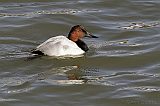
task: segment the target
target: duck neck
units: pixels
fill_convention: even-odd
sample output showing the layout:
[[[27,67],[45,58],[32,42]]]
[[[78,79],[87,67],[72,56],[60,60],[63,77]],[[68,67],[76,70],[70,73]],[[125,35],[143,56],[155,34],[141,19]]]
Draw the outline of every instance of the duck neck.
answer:
[[[88,46],[85,44],[86,43],[81,40],[79,38],[75,43],[77,44],[79,48],[81,48],[84,52],[85,50],[85,52],[89,50]]]

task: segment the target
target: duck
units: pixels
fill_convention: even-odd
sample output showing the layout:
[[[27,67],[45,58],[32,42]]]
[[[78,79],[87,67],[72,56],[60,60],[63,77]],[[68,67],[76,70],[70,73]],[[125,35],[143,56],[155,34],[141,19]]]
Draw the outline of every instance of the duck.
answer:
[[[76,25],[72,27],[68,35],[68,37],[63,35],[59,35],[59,36],[52,37],[45,41],[41,44],[36,47],[36,48],[31,51],[32,54],[38,55],[55,56],[75,56],[82,55],[88,51],[89,49],[86,43],[83,41],[82,40],[83,37],[95,38],[99,38],[98,37],[93,35],[86,30],[82,25]]]

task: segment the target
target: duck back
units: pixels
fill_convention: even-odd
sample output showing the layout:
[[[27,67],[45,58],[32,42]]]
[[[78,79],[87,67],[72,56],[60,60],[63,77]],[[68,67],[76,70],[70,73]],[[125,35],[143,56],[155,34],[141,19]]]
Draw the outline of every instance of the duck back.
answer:
[[[85,51],[84,51],[80,48],[78,47],[76,43],[68,39],[67,37],[63,36],[58,36],[50,38],[38,46],[37,47],[34,51],[33,53],[38,54],[38,53],[50,56],[60,56],[75,55],[81,55],[85,53]]]

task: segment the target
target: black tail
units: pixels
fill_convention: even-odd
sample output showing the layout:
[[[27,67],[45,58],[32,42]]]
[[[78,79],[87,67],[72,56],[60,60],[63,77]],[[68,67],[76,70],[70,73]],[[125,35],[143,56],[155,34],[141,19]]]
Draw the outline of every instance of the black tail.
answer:
[[[39,50],[32,50],[31,53],[34,54],[40,55],[44,55],[44,53]]]

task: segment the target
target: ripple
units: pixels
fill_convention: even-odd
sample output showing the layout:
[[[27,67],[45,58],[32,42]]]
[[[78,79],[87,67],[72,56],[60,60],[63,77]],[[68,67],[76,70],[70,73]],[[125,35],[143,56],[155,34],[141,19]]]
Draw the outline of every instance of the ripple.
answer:
[[[59,67],[50,69],[50,70],[39,73],[36,74],[23,77],[9,77],[1,78],[0,82],[1,86],[1,87],[8,86],[19,86],[25,84],[29,82],[34,82],[38,80],[43,80],[48,79],[49,76],[56,75],[54,76],[59,75],[66,75],[65,73],[69,71],[77,68],[77,66],[66,66],[64,67]]]
[[[6,87],[20,86],[26,84],[27,81],[28,83],[28,78],[24,77],[9,77],[7,78],[6,76],[5,78],[1,78],[0,82],[0,86],[3,87],[8,86]]]
[[[53,85],[72,85],[79,84],[77,85],[81,84],[85,84],[85,81],[83,80],[58,80],[46,79],[47,80],[43,80],[46,82]]]
[[[33,78],[35,78],[36,75],[37,80],[38,79],[41,79],[42,75],[44,78],[53,74],[56,75],[63,75],[67,72],[71,70],[77,69],[79,67],[77,66],[63,66],[65,67],[61,67],[53,68],[50,70],[40,73],[39,73],[35,75],[34,76]]]
[[[100,10],[94,9],[84,9],[80,10],[76,9],[57,9],[59,10],[54,11],[56,10],[42,10],[33,12],[25,13],[0,13],[0,17],[25,17],[23,18],[37,17],[37,15],[51,15],[66,14],[72,15],[76,14],[89,13],[98,12],[102,12]]]
[[[59,67],[50,69],[50,70],[35,74],[22,77],[9,77],[1,78],[0,83],[0,87],[3,88],[8,88],[6,89],[1,89],[3,93],[18,93],[27,92],[35,88],[31,86],[32,84],[38,81],[48,83],[54,85],[66,85],[83,84],[98,85],[111,86],[115,86],[115,84],[109,81],[106,81],[105,77],[98,74],[103,74],[94,69],[93,70],[90,68],[87,69],[81,68],[79,70],[78,66],[66,66],[62,67]],[[74,75],[75,73],[75,78],[72,76],[70,75]],[[82,75],[78,76],[77,75],[78,73]],[[7,74],[6,72],[5,75]],[[3,77],[2,74],[1,76]],[[9,74],[11,74],[10,72]]]
[[[138,23],[134,22],[136,23],[131,23],[131,25],[119,27],[119,28],[126,29],[135,29],[146,28],[159,27],[160,26],[160,22],[156,22],[148,23],[149,24],[145,23]]]
[[[0,37],[0,43],[3,44],[14,44],[12,43],[17,44],[18,44],[21,43],[19,44],[24,43],[37,44],[35,41],[28,40],[15,37]]]
[[[0,28],[18,28],[28,26],[32,24],[19,25],[14,25],[16,24],[12,25],[4,25],[0,26]]]
[[[159,34],[157,35],[156,33],[156,35],[144,37],[138,37],[130,38],[122,40],[108,41],[104,41],[94,42],[89,45],[90,48],[94,50],[94,56],[102,56],[119,57],[130,56],[139,55],[155,52],[156,52],[158,48],[159,50],[159,38],[160,40]]]
[[[32,85],[37,82],[39,82],[37,81],[49,83],[55,85],[60,85],[77,84],[84,84],[84,80],[63,80],[63,78],[58,80],[54,79],[56,80],[52,79],[53,76],[53,78],[57,76],[68,76],[65,73],[69,71],[77,68],[77,66],[66,66],[64,67],[59,67],[50,69],[52,70],[44,71],[44,72],[31,75],[24,76],[22,77],[20,76],[12,77],[12,75],[9,77],[5,77],[3,78],[2,74],[0,80],[0,86],[1,90],[0,88],[1,93],[10,94],[14,94],[28,92],[34,89],[36,88]],[[2,100],[3,102],[3,99]]]
[[[143,92],[159,92],[160,91],[160,87],[155,87],[157,86],[153,87],[155,86],[141,86],[139,87],[127,87],[119,89],[121,90],[133,90]]]
[[[18,3],[6,3],[5,5],[1,5],[0,11],[1,10],[3,11],[1,12],[0,13],[0,17],[4,18],[7,17],[19,17],[26,18],[39,17],[39,15],[50,15],[67,14],[71,15],[78,14],[87,13],[100,12],[100,10],[92,8],[93,9],[87,8],[83,9],[79,9],[75,8],[73,6],[69,6],[74,8],[71,8],[66,7],[65,9],[64,5],[76,5],[80,3],[85,4],[83,3],[87,3],[83,1],[73,2],[74,1],[70,2],[66,2],[66,1],[64,2],[40,2]],[[90,2],[88,1],[86,2],[90,3],[94,3],[95,1]],[[59,8],[62,6],[63,6],[63,8]],[[48,9],[43,9],[43,8],[47,8]],[[54,10],[53,8],[54,6]]]
[[[0,102],[4,102],[17,101],[21,101],[18,99],[8,99],[0,98]]]
[[[10,90],[10,89],[3,92],[1,93],[10,94],[16,94],[21,93],[28,92],[34,89],[34,87],[30,87],[28,88],[18,89]]]
[[[1,44],[0,51],[0,59],[3,60],[7,60],[19,58],[28,57],[30,55],[29,50],[30,46],[31,48],[33,44],[37,44],[35,41],[27,40],[22,39],[14,37],[0,37],[0,46]]]

